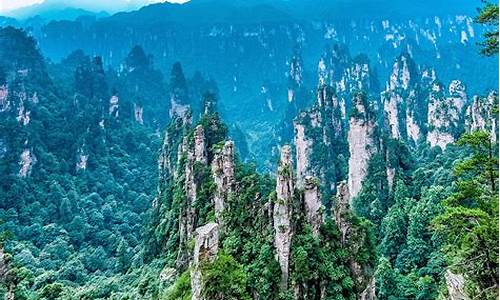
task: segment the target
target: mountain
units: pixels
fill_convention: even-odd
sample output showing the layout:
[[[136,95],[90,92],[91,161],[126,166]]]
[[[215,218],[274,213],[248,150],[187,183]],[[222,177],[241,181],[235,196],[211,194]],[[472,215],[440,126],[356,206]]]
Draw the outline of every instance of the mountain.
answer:
[[[496,65],[480,57],[475,46],[485,28],[475,25],[472,16],[474,4],[466,1],[456,3],[451,10],[445,5],[432,4],[433,10],[425,9],[427,2],[409,9],[401,2],[380,1],[380,5],[359,3],[359,10],[342,8],[343,2],[327,2],[318,6],[314,1],[250,1],[199,1],[182,4],[161,3],[147,6],[136,11],[120,13],[106,18],[54,22],[32,29],[42,51],[55,62],[66,56],[75,49],[80,48],[87,52],[101,54],[105,65],[118,68],[131,47],[139,45],[153,55],[159,68],[166,71],[177,60],[183,64],[188,75],[198,71],[217,80],[221,99],[221,114],[231,123],[236,123],[248,136],[250,158],[255,157],[261,169],[270,171],[277,160],[269,155],[273,148],[276,155],[276,144],[262,142],[281,139],[283,123],[289,123],[293,114],[287,113],[287,99],[289,76],[289,65],[296,54],[302,58],[301,73],[307,95],[302,103],[313,103],[318,60],[325,50],[339,43],[348,46],[351,55],[365,54],[371,63],[375,81],[383,82],[392,65],[392,59],[402,53],[409,53],[415,62],[423,66],[432,60],[432,65],[443,80],[448,81],[459,78],[475,93],[483,93],[496,87],[498,78]],[[257,112],[254,118],[246,118],[247,112]],[[263,90],[270,91],[267,95],[261,94]]]
[[[475,24],[467,3],[458,1],[454,7],[434,3],[434,12],[423,8],[427,1],[416,3],[410,16],[407,3],[378,1],[374,4],[356,0],[358,8],[343,2],[194,0],[184,5],[164,3],[100,18],[88,16],[46,23],[40,20],[0,28],[0,266],[0,295],[7,299],[146,299],[150,300],[267,299],[364,299],[496,299],[498,292],[498,65],[480,54],[477,43],[490,28]]]

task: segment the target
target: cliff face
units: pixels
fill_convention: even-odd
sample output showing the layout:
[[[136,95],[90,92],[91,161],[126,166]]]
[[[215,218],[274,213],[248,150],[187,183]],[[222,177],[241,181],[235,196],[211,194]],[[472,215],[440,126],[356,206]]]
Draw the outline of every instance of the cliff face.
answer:
[[[457,133],[457,129],[462,118],[462,110],[467,101],[467,97],[465,91],[465,86],[459,81],[455,80],[450,83],[448,90],[448,95],[446,95],[443,85],[438,82],[433,82],[428,102],[428,115],[427,122],[428,128],[427,141],[432,147],[437,146],[444,150],[447,144],[454,142]]]
[[[309,176],[305,178],[304,195],[304,203],[307,222],[311,225],[312,229],[314,235],[318,236],[320,227],[322,225],[323,221],[322,203],[321,201],[320,186],[319,188],[320,183],[319,179]]]
[[[367,105],[367,98],[362,94],[358,94],[355,98],[353,112],[350,118],[349,123],[348,141],[350,154],[349,163],[348,184],[351,200],[358,195],[361,189],[363,181],[367,173],[368,163],[376,148],[375,140],[373,136],[375,131],[375,124],[372,113]]]
[[[294,195],[293,166],[291,154],[291,150],[289,146],[283,146],[281,149],[281,156],[278,168],[278,172],[276,182],[276,203],[274,203],[273,213],[274,235],[274,242],[276,250],[278,263],[279,262],[282,274],[282,285],[285,289],[288,281],[290,248],[292,236],[291,220],[292,212],[292,203]]]
[[[194,135],[192,143],[186,138],[184,138],[181,148],[182,152],[180,156],[185,160],[184,173],[183,171],[184,181],[183,185],[185,196],[185,200],[180,211],[179,220],[179,236],[180,244],[177,262],[178,266],[183,266],[187,264],[188,260],[187,242],[190,240],[194,232],[197,222],[197,217],[195,207],[197,200],[197,196],[199,185],[195,177],[197,170],[198,169],[207,165],[207,157],[204,128],[199,124],[194,130]]]
[[[490,92],[486,97],[474,96],[472,102],[466,111],[465,118],[465,127],[467,131],[483,130],[490,132],[491,137],[493,142],[496,142],[498,139],[498,126],[496,117],[493,112],[493,108],[498,104],[498,95],[494,92]]]
[[[311,149],[313,142],[309,140],[305,133],[305,126],[302,124],[295,123],[295,138],[297,169],[297,184],[302,187],[304,183],[305,178],[311,172],[310,167],[310,161]]]
[[[361,263],[357,261],[358,253],[364,251],[363,246],[369,238],[364,230],[352,220],[356,218],[350,206],[351,198],[348,185],[344,180],[337,185],[337,193],[335,199],[335,204],[332,208],[332,214],[336,225],[340,232],[341,243],[343,248],[350,252],[349,267],[358,291],[358,299],[369,300],[376,299],[375,294],[375,281],[372,267],[365,262]]]
[[[223,224],[222,216],[228,195],[234,191],[234,174],[235,170],[234,161],[234,141],[226,141],[221,149],[216,152],[211,165],[212,175],[216,188],[214,194],[213,201],[216,218],[219,224]]]
[[[191,267],[191,278],[192,300],[203,300],[202,294],[203,288],[203,281],[202,264],[213,262],[217,255],[219,244],[219,227],[217,223],[209,223],[196,229],[195,236],[195,241],[194,252]]]
[[[385,91],[381,93],[382,101],[384,109],[384,115],[386,126],[391,137],[395,139],[400,139],[411,142],[413,144],[417,142],[421,133],[421,125],[418,119],[420,105],[419,100],[419,87],[415,64],[408,54],[404,54],[397,58],[393,66],[391,74],[387,83]]]

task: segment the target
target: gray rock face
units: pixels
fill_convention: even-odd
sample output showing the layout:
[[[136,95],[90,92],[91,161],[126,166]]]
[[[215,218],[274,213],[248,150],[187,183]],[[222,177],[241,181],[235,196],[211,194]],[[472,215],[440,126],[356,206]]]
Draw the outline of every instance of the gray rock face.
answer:
[[[75,167],[76,171],[83,170],[83,171],[87,169],[87,164],[89,156],[88,153],[85,152],[83,148],[85,147],[81,147],[78,151],[77,156],[77,160],[76,165]]]
[[[275,238],[274,242],[277,254],[277,259],[280,265],[282,273],[282,286],[286,288],[288,281],[289,260],[292,232],[291,225],[292,203],[294,193],[293,170],[293,166],[291,156],[291,150],[289,146],[283,146],[281,150],[281,158],[279,164],[276,189],[277,199],[273,209],[273,218]]]
[[[348,186],[346,182],[342,180],[337,186],[337,192],[335,205],[333,208],[334,212],[334,216],[335,222],[340,231],[341,235],[341,243],[345,244],[348,234],[350,224],[347,220],[346,215],[350,210],[350,198]]]
[[[141,106],[135,103],[134,104],[134,117],[137,123],[144,124],[143,116],[144,108]]]
[[[465,279],[463,276],[459,274],[455,274],[449,270],[446,270],[445,277],[446,285],[448,290],[449,298],[447,299],[454,300],[468,300],[470,299],[467,295],[465,291]]]
[[[304,201],[306,212],[306,217],[308,222],[311,226],[313,230],[313,234],[318,235],[320,227],[323,222],[322,207],[321,197],[319,187],[319,180],[314,177],[309,176],[305,178],[304,193]]]
[[[465,86],[459,81],[455,80],[450,83],[448,90],[449,95],[446,97],[443,87],[440,83],[436,82],[432,83],[432,89],[429,96],[427,121],[429,129],[427,136],[427,141],[432,147],[437,146],[444,150],[448,144],[455,142],[454,132],[457,127],[462,116],[462,110],[467,100],[467,97],[465,91]]]
[[[305,128],[303,124],[294,123],[295,131],[296,158],[297,162],[297,185],[302,188],[305,178],[309,174],[311,170],[310,171],[309,157],[311,153],[312,141],[308,139],[305,133]]]
[[[202,294],[203,286],[201,264],[209,262],[213,262],[217,256],[219,244],[219,227],[217,223],[209,223],[196,229],[195,236],[195,245],[192,263],[191,264],[191,276],[192,300],[203,300]]]
[[[376,298],[376,293],[375,278],[373,277],[370,281],[368,285],[362,293],[360,294],[359,299],[362,300],[375,300]]]
[[[20,168],[18,174],[18,176],[24,178],[24,177],[28,177],[31,173],[34,165],[36,164],[37,160],[31,149],[27,148],[25,149],[24,149],[20,156],[20,160],[19,162]]]
[[[194,135],[194,153],[195,161],[198,162],[205,164],[207,163],[207,152],[205,142],[205,138],[203,126],[199,125],[195,128]]]
[[[3,112],[8,110],[10,105],[10,103],[8,100],[9,93],[9,89],[7,84],[3,84],[1,85],[0,86],[0,112]]]
[[[418,90],[419,90],[418,81],[416,74],[416,67],[412,59],[407,53],[397,58],[393,65],[392,71],[385,89],[381,94],[382,101],[384,109],[385,123],[392,138],[397,139],[407,139],[415,144],[420,137],[421,131],[420,125],[416,122]]]
[[[361,231],[352,222],[352,214],[350,204],[350,196],[348,186],[348,184],[344,181],[338,183],[337,188],[337,194],[335,200],[335,204],[333,208],[333,216],[336,224],[341,234],[341,241],[342,247],[346,248],[351,255],[349,261],[349,266],[358,291],[360,291],[358,295],[358,299],[369,300],[375,300],[375,280],[373,276],[373,271],[369,266],[359,263],[355,258],[363,246],[367,237],[365,233]]]
[[[117,118],[119,115],[119,100],[118,96],[114,95],[110,98],[109,103],[109,115],[110,115],[115,118]]]
[[[359,94],[355,100],[355,108],[357,112],[355,115],[351,116],[349,123],[350,126],[348,134],[348,139],[350,156],[349,160],[348,187],[350,194],[351,200],[358,195],[361,189],[363,181],[367,173],[368,163],[374,152],[374,143],[373,136],[375,128],[374,120],[367,114],[367,109],[360,95]]]
[[[216,152],[211,166],[212,170],[212,176],[214,180],[216,188],[213,199],[216,218],[219,223],[222,224],[222,216],[225,206],[225,202],[229,193],[233,192],[234,178],[234,141],[226,141],[222,149]]]
[[[204,131],[202,126],[196,126],[194,133],[194,145],[188,145],[187,139],[184,139],[180,147],[181,154],[178,156],[186,155],[186,159],[184,171],[184,190],[186,197],[186,202],[180,212],[179,221],[179,232],[180,244],[177,264],[181,266],[187,264],[187,251],[186,247],[187,241],[191,239],[193,233],[196,225],[195,224],[196,215],[195,210],[195,204],[197,200],[197,194],[198,186],[194,178],[195,166],[196,163],[207,164],[207,158]]]
[[[465,121],[465,127],[468,132],[482,130],[490,132],[491,137],[493,142],[496,142],[498,139],[498,127],[497,120],[492,110],[494,105],[498,104],[498,95],[494,92],[490,92],[486,98],[483,98],[478,96],[474,96],[471,105],[467,108],[466,112]]]

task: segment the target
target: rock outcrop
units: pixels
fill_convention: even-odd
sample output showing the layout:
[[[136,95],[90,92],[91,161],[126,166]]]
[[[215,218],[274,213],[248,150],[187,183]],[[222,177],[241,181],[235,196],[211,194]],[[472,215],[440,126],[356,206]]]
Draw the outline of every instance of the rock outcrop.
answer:
[[[108,113],[114,118],[117,118],[119,115],[119,100],[118,96],[114,95],[110,98],[109,103],[109,109]]]
[[[217,223],[209,223],[196,229],[195,236],[195,244],[193,258],[191,265],[191,278],[192,300],[205,300],[202,296],[203,284],[202,264],[206,263],[213,262],[217,256],[219,244],[219,227]]]
[[[203,126],[199,125],[194,129],[194,140],[191,146],[185,137],[180,147],[182,152],[178,157],[185,156],[184,174],[184,192],[186,197],[186,201],[181,210],[179,218],[179,234],[180,244],[177,262],[178,266],[183,266],[187,264],[187,243],[192,237],[196,224],[196,218],[195,205],[197,200],[198,184],[195,178],[195,172],[196,164],[207,165],[207,153]]]
[[[445,279],[446,285],[448,292],[448,299],[453,300],[468,300],[470,299],[466,293],[465,290],[465,279],[462,275],[453,273],[449,270],[446,270],[445,275]]]
[[[396,59],[393,65],[392,71],[385,89],[381,94],[382,101],[384,109],[385,124],[392,138],[405,140],[415,144],[421,136],[421,125],[418,121],[420,105],[419,101],[420,83],[417,74],[417,69],[409,54],[403,54]]]
[[[348,184],[344,181],[337,183],[337,194],[335,198],[335,204],[332,208],[333,217],[341,235],[340,240],[342,247],[346,249],[350,254],[349,265],[358,293],[358,299],[367,300],[372,300],[376,299],[375,294],[375,280],[373,276],[373,271],[371,267],[365,263],[361,263],[356,260],[360,252],[364,250],[363,246],[368,238],[367,233],[353,222],[353,214],[350,202],[351,197],[349,191]]]
[[[217,220],[219,224],[223,224],[222,214],[226,205],[227,196],[233,191],[234,183],[234,141],[226,141],[223,147],[216,152],[211,166],[212,170],[212,176],[214,180],[216,188],[213,199],[215,214]]]
[[[21,177],[27,177],[31,174],[33,166],[36,164],[37,160],[31,149],[25,148],[27,149],[24,149],[20,156],[20,163],[19,161],[20,169],[17,176]]]
[[[293,166],[291,155],[291,150],[289,146],[283,146],[281,149],[281,156],[278,168],[276,187],[276,201],[274,204],[273,213],[274,235],[274,242],[278,260],[282,273],[282,287],[285,289],[288,283],[290,250],[292,235],[291,221],[292,209],[292,203],[294,195]]]
[[[323,211],[319,186],[320,183],[318,179],[314,177],[309,176],[305,178],[304,193],[304,201],[307,221],[311,225],[313,232],[316,236],[319,235],[319,230],[323,221],[323,216],[322,211]]]
[[[77,155],[77,160],[76,165],[75,167],[76,171],[82,170],[86,170],[89,156],[84,150],[83,147],[79,149]]]
[[[296,122],[294,123],[295,131],[296,160],[297,162],[296,170],[297,174],[297,184],[299,187],[303,187],[304,181],[307,175],[311,173],[309,159],[311,153],[312,141],[308,139],[305,133],[305,126]]]
[[[143,106],[139,105],[136,103],[134,103],[134,115],[135,121],[141,124],[141,125],[144,124],[143,115],[144,110]]]
[[[348,139],[350,156],[349,160],[348,185],[351,200],[358,195],[361,189],[363,181],[367,173],[368,163],[375,151],[375,143],[373,137],[375,130],[375,122],[368,106],[366,96],[360,93],[356,95],[353,110],[354,111],[350,118],[349,124]]]
[[[459,81],[455,80],[450,83],[448,91],[449,96],[446,96],[443,86],[439,82],[435,81],[432,86],[428,101],[428,112],[427,123],[428,127],[427,142],[433,147],[437,146],[444,150],[447,145],[454,142],[457,129],[462,116],[462,110],[467,100],[467,97],[465,91],[465,86]]]
[[[9,89],[7,84],[3,84],[1,85],[0,86],[0,112],[3,112],[8,110],[10,105],[10,103],[8,99],[9,95]]]
[[[337,192],[335,200],[335,205],[333,208],[333,213],[335,222],[341,234],[341,242],[343,245],[346,243],[349,229],[350,228],[347,216],[348,212],[351,210],[350,205],[350,197],[349,192],[348,185],[344,180],[337,185]]]
[[[493,109],[495,105],[498,105],[498,95],[494,92],[490,92],[487,97],[474,96],[471,105],[467,108],[465,118],[465,129],[469,132],[480,130],[490,132],[491,137],[493,142],[496,142],[498,139],[498,123],[497,116],[494,114]]]

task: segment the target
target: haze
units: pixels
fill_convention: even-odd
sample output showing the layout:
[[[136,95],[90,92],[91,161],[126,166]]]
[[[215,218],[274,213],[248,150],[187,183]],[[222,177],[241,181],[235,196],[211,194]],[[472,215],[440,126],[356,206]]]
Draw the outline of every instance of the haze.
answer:
[[[49,5],[47,6],[62,7],[60,8],[69,7],[80,8],[92,11],[106,11],[111,13],[124,10],[128,10],[140,8],[142,6],[154,3],[161,2],[183,3],[189,0],[167,0],[169,1],[161,0],[111,0],[107,1],[93,0],[0,0],[0,14],[10,15],[15,13],[16,10],[35,5],[44,6]]]

